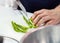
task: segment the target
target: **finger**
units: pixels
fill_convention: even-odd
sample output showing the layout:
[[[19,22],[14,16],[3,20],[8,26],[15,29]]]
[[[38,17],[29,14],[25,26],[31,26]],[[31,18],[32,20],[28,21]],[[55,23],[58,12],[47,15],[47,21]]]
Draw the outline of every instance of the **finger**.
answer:
[[[38,17],[41,18],[48,15],[50,13],[46,12],[43,12],[43,13],[36,16],[35,18],[35,20],[37,16],[38,19]]]
[[[44,16],[46,17],[42,17],[40,21],[39,19],[39,21],[36,25],[36,26],[40,26],[40,25],[45,23],[50,20],[52,19],[48,16]]]
[[[40,19],[40,15],[39,15],[33,20],[34,26]]]
[[[48,16],[44,13],[39,15],[33,20],[34,25],[35,24],[36,25],[41,18],[45,16]]]
[[[52,25],[56,25],[58,23],[53,20],[52,20],[48,22],[47,22],[45,26]]]
[[[37,15],[38,17],[38,15],[43,13],[45,10],[41,10],[34,12],[34,13],[32,17],[31,17],[33,21],[36,17]]]
[[[34,14],[40,14],[44,12],[45,11],[47,10],[45,9],[41,9],[43,10],[35,11]]]
[[[32,18],[33,21],[36,17],[37,16],[40,14],[33,14],[31,18]]]

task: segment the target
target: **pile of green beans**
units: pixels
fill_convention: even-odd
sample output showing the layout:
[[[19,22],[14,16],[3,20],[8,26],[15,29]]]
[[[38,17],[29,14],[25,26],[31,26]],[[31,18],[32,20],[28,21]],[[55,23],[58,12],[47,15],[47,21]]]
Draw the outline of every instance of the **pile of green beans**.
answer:
[[[28,21],[24,15],[23,18],[24,20],[28,26],[20,25],[16,23],[13,21],[11,22],[14,30],[17,32],[19,32],[26,33],[28,29],[36,28],[37,26],[34,25],[31,18],[30,18]]]

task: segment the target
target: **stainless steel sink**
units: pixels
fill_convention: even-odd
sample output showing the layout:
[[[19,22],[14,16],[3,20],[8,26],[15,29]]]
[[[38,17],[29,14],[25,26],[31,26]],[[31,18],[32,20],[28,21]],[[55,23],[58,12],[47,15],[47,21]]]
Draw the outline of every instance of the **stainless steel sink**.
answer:
[[[38,28],[38,29],[32,32],[31,31],[26,34],[22,40],[22,42],[20,43],[60,43],[60,25],[55,25],[57,26],[49,26],[42,29]]]

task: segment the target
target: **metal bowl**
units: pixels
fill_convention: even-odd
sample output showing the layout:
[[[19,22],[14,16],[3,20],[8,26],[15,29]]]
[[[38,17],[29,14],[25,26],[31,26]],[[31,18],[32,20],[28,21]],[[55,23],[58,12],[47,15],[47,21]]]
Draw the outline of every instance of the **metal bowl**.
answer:
[[[57,26],[49,26],[42,28],[38,28],[29,32],[22,38],[21,43],[60,43],[60,25],[55,25]]]

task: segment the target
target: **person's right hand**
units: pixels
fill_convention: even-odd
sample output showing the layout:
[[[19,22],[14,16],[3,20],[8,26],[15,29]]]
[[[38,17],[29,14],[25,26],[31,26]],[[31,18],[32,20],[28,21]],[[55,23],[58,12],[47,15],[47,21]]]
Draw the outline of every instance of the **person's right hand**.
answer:
[[[44,24],[44,26],[49,25],[55,25],[59,23],[60,23],[60,12],[54,9],[51,10],[43,9],[42,10],[36,11],[32,17],[32,18],[34,25],[39,26],[41,26],[41,24]]]

